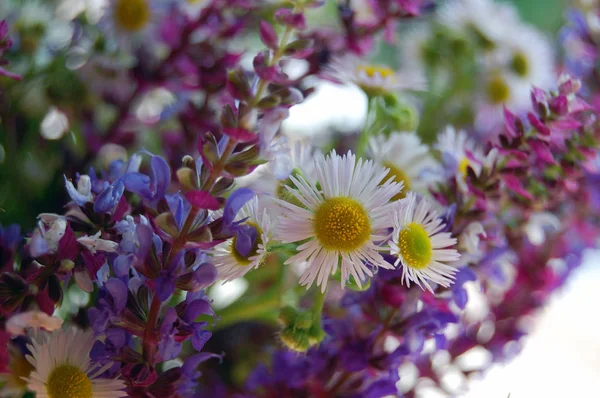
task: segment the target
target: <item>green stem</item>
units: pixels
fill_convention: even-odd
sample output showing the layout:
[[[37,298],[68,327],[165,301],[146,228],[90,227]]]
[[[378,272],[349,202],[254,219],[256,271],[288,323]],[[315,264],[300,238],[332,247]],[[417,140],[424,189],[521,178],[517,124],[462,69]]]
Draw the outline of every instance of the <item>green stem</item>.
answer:
[[[316,295],[314,299],[312,307],[313,317],[313,322],[318,322],[320,325],[321,321],[322,313],[325,301],[326,295],[326,291],[322,293],[320,289]]]
[[[228,307],[218,313],[219,319],[214,329],[221,329],[233,324],[243,321],[254,320],[258,319],[275,322],[279,313],[280,301],[280,290],[274,287],[271,291],[260,296],[256,296],[247,298],[243,301]]]

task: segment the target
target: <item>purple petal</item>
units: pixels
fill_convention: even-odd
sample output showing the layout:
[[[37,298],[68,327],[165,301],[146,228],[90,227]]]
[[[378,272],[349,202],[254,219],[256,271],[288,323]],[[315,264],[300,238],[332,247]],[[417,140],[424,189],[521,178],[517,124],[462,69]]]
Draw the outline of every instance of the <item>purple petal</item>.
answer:
[[[194,276],[198,285],[197,290],[202,289],[212,284],[216,280],[217,276],[217,269],[213,264],[209,263],[202,263],[194,273]]]
[[[119,277],[128,276],[134,260],[134,256],[130,254],[131,255],[121,255],[116,258],[113,265],[113,269],[115,273],[115,275]]]
[[[250,255],[253,248],[256,242],[258,235],[256,228],[249,226],[245,226],[239,230],[238,230],[235,241],[235,249],[242,257],[246,258]]]
[[[240,188],[231,193],[225,204],[222,219],[224,224],[228,226],[232,224],[236,216],[239,211],[248,201],[254,197],[255,193],[251,189],[247,188]]]
[[[190,374],[194,373],[197,367],[203,362],[209,359],[213,358],[217,358],[222,361],[222,355],[217,354],[213,353],[200,353],[195,355],[194,355],[187,358],[182,366],[182,371],[186,374]]]
[[[209,302],[203,299],[199,299],[191,302],[186,306],[185,310],[181,319],[186,322],[189,323],[195,322],[195,319],[202,315],[207,314],[214,315],[213,309],[211,307]]]
[[[121,180],[117,180],[117,181],[109,186],[102,192],[98,196],[94,205],[94,211],[101,213],[107,212],[113,209],[117,204],[120,200],[125,188],[124,184]]]
[[[153,200],[157,200],[163,198],[170,183],[171,173],[168,163],[161,157],[157,156],[153,156],[151,160],[151,168],[153,177],[154,189],[154,194]]]
[[[166,301],[171,295],[175,289],[175,285],[173,280],[170,275],[163,275],[155,280],[155,286],[154,286],[158,299],[162,302]]]
[[[149,201],[153,199],[152,194],[150,187],[151,180],[149,176],[138,172],[127,173],[123,178],[123,181],[127,190],[137,194],[144,199]]]
[[[201,351],[204,346],[208,340],[209,340],[212,335],[211,331],[203,330],[202,331],[195,333],[194,334],[192,338],[192,344],[194,348],[198,351]]]
[[[453,289],[453,293],[454,293],[453,299],[455,303],[460,309],[464,309],[466,305],[468,300],[468,296],[466,291],[464,290],[466,289],[459,288],[457,289]]]
[[[126,285],[120,280],[115,278],[111,278],[105,283],[105,287],[112,297],[114,302],[115,312],[121,312],[125,307],[127,302],[127,298],[128,292]]]

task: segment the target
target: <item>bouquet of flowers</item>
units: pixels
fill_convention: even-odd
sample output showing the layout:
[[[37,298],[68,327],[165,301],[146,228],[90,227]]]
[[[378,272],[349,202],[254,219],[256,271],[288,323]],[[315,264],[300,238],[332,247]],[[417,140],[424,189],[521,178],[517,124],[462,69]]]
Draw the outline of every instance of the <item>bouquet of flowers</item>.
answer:
[[[468,379],[517,354],[531,326],[530,319],[581,262],[584,249],[595,246],[600,226],[598,87],[599,5],[576,4],[556,42],[521,20],[513,6],[491,0],[285,0],[139,0],[75,1],[11,0],[0,4],[0,159],[3,184],[0,204],[8,218],[22,223],[0,227],[0,396],[77,397],[415,397],[424,386],[434,386],[450,397],[468,389]],[[366,116],[347,132],[328,127],[300,135],[292,133],[293,114],[318,97],[322,86],[359,88]],[[475,368],[465,359],[474,352],[484,353],[487,363]],[[372,63],[373,56],[392,53],[388,63]],[[447,375],[459,376],[460,383],[445,383]]]

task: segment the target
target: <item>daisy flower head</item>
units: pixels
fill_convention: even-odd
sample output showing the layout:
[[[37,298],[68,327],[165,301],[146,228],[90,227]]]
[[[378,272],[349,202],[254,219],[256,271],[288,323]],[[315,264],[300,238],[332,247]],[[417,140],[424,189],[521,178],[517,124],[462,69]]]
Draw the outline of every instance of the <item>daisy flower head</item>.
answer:
[[[236,220],[242,222],[239,226],[234,237],[216,246],[213,250],[213,263],[217,267],[219,278],[225,282],[240,278],[248,272],[261,266],[264,262],[268,254],[268,246],[273,238],[273,224],[267,201],[262,201],[256,196],[243,206],[238,213]]]
[[[485,58],[483,65],[482,84],[483,90],[481,94],[475,124],[479,131],[488,132],[501,126],[504,120],[503,110],[504,106],[514,112],[520,112],[529,108],[532,85],[544,89],[551,88],[555,81],[553,52],[549,43],[542,34],[533,28],[521,26],[506,33],[502,44]]]
[[[470,35],[475,38],[478,45],[485,50],[492,50],[497,47],[498,43],[506,35],[506,26],[514,27],[522,25],[515,7],[510,5],[496,2],[493,0],[452,0],[444,3],[438,12],[439,22],[444,26],[458,33]]]
[[[387,137],[383,135],[379,135],[372,137],[369,143],[369,149],[370,157],[376,162],[389,169],[388,177],[393,177],[394,181],[403,183],[404,188],[402,192],[394,197],[393,200],[401,199],[405,197],[407,192],[413,190],[422,193],[426,193],[428,186],[432,181],[433,173],[428,173],[428,171],[432,171],[438,167],[438,164],[430,154],[430,150],[428,146],[422,143],[417,134],[413,132],[393,132]]]
[[[556,79],[554,71],[554,55],[551,44],[547,38],[539,31],[532,27],[526,26],[522,26],[517,29],[511,29],[504,37],[502,60],[513,76],[524,83],[546,89],[555,84]],[[527,100],[529,100],[529,95],[527,95]]]
[[[402,209],[396,212],[394,216],[394,227],[392,239],[389,243],[391,255],[398,256],[394,266],[402,265],[402,280],[408,287],[412,281],[421,288],[433,292],[430,281],[445,287],[449,287],[458,269],[446,263],[456,261],[460,258],[460,254],[452,248],[458,241],[447,232],[439,232],[444,229],[445,225],[437,212],[432,209],[432,205],[427,199],[417,199],[417,194],[410,192],[404,200]]]
[[[387,239],[387,228],[391,228],[391,214],[398,205],[391,199],[402,191],[402,184],[388,177],[389,170],[369,160],[357,159],[350,151],[342,157],[333,151],[328,156],[318,154],[315,158],[316,182],[311,181],[300,175],[290,177],[293,187],[286,188],[295,198],[301,206],[281,200],[277,201],[282,209],[278,227],[278,238],[285,243],[303,242],[297,247],[297,253],[286,261],[286,265],[306,263],[306,267],[300,279],[300,284],[309,287],[315,282],[325,292],[328,278],[340,265],[342,287],[351,275],[359,286],[366,276],[373,276],[372,267],[394,268],[380,255],[378,243]]]
[[[404,91],[423,91],[426,87],[426,81],[424,76],[415,69],[405,72],[395,71],[391,68],[387,66],[370,64],[355,56],[351,55],[347,55],[334,58],[328,66],[326,75],[334,80],[346,83],[352,83],[358,86],[369,96],[375,96],[393,92]]]
[[[95,339],[91,331],[82,331],[75,328],[70,329],[59,329],[49,333],[43,333],[33,337],[31,343],[28,347],[31,354],[26,357],[33,367],[32,372],[26,380],[28,389],[36,393],[37,398],[103,398],[122,397],[128,395],[122,390],[126,387],[122,380],[101,378],[97,377],[113,364],[109,363],[101,367],[91,364],[89,355]]]
[[[148,38],[159,25],[162,13],[166,4],[161,4],[160,0],[110,0],[104,17],[102,23],[113,37],[115,37],[122,46],[127,47],[133,42],[142,37]]]

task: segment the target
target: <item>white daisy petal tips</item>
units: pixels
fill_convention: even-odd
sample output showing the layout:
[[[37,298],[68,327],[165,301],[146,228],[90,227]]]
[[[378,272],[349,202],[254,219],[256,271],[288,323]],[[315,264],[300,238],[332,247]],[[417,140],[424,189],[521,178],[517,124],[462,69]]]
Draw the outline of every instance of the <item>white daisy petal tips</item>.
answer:
[[[412,281],[424,290],[434,291],[428,282],[431,281],[445,287],[451,285],[457,270],[454,266],[446,264],[458,260],[460,255],[452,246],[456,245],[457,241],[450,233],[440,232],[445,226],[428,201],[424,199],[418,200],[414,193],[409,193],[404,201],[402,210],[396,213],[394,219],[394,228],[392,240],[389,244],[392,255],[397,256],[396,265],[402,264],[402,281],[409,286]]]
[[[225,282],[240,278],[252,269],[256,269],[264,263],[268,253],[268,245],[272,239],[272,234],[273,224],[267,208],[260,203],[258,197],[255,197],[243,206],[236,218],[240,220],[246,219],[245,223],[233,238],[215,247],[213,251],[214,264],[217,268],[219,274],[219,278]]]
[[[306,267],[300,279],[300,283],[309,287],[315,282],[325,292],[329,275],[334,274],[340,265],[342,286],[352,276],[359,287],[366,276],[373,276],[372,267],[394,268],[380,255],[378,243],[387,239],[387,229],[392,227],[391,216],[397,205],[390,200],[401,192],[403,184],[393,182],[391,178],[387,178],[389,170],[368,161],[358,160],[351,152],[341,157],[334,150],[329,156],[317,155],[315,160],[316,176],[316,183],[299,176],[290,178],[297,189],[286,187],[303,207],[281,200],[277,201],[283,210],[279,220],[278,236],[283,243],[303,242],[297,247],[298,253],[287,260],[285,264],[298,264],[306,262]]]

